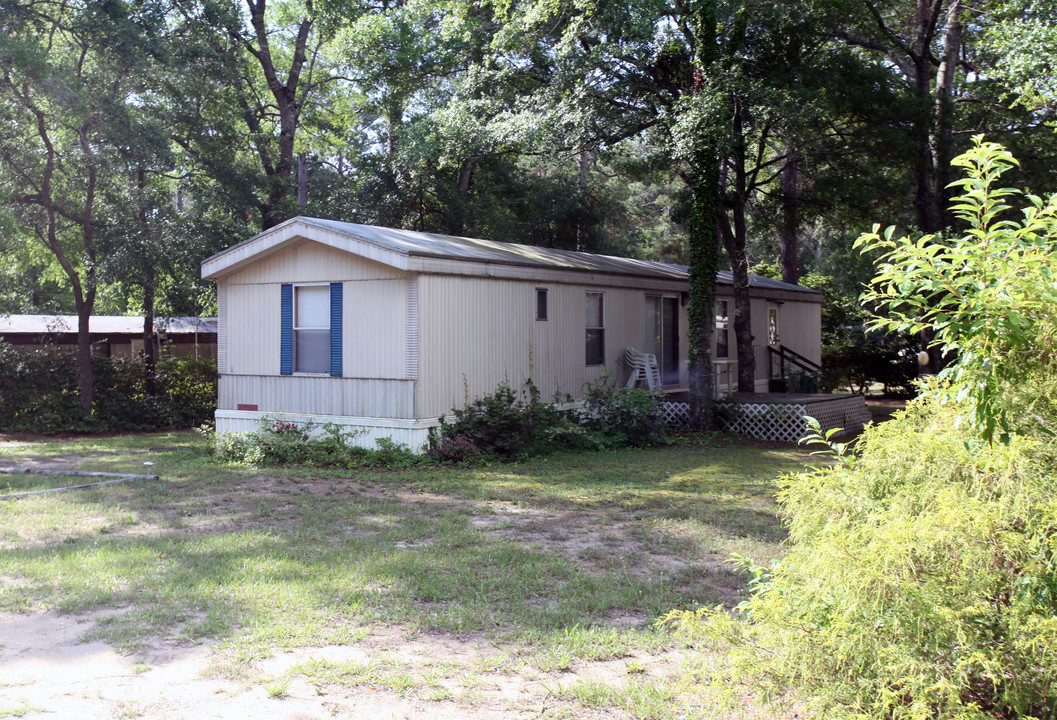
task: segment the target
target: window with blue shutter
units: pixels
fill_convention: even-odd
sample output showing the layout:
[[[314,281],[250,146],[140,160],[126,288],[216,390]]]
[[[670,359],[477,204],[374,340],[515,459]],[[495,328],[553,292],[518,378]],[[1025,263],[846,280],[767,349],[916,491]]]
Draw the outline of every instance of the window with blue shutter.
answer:
[[[342,376],[342,282],[326,284],[300,285],[285,284],[281,286],[281,343],[280,374],[287,375],[296,373],[315,374],[327,374],[337,377]]]

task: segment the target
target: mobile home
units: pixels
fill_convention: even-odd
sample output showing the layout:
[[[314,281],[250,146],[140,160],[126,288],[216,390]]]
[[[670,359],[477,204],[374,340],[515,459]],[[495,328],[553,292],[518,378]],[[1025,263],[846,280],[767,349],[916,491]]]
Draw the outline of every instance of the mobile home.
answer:
[[[689,286],[685,267],[647,261],[297,217],[205,260],[202,277],[218,282],[218,432],[246,432],[257,428],[262,418],[337,423],[360,429],[364,445],[384,436],[418,450],[439,417],[504,383],[518,390],[531,382],[544,397],[581,398],[585,386],[605,378],[623,385],[630,372],[624,361],[628,347],[656,355],[664,391],[687,389],[687,309]],[[768,390],[768,342],[781,343],[813,361],[820,361],[820,293],[791,285],[754,278],[752,291],[758,391]],[[732,329],[733,301],[728,276],[719,278],[716,337],[712,352],[718,367],[732,367],[736,354]]]

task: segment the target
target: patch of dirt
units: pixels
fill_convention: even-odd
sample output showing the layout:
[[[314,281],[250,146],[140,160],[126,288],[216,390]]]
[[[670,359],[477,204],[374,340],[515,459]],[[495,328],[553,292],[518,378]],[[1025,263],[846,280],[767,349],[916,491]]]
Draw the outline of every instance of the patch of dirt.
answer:
[[[174,720],[321,720],[325,718],[368,719],[504,720],[510,718],[552,717],[552,711],[565,718],[601,718],[613,715],[556,700],[546,689],[559,680],[566,685],[582,680],[619,684],[628,676],[627,661],[658,678],[667,677],[682,662],[677,653],[577,664],[565,672],[542,673],[507,650],[480,638],[464,640],[442,635],[407,635],[400,630],[383,628],[352,644],[285,651],[254,664],[243,673],[244,680],[231,680],[210,672],[222,650],[208,646],[160,646],[137,656],[123,656],[103,642],[81,640],[106,613],[73,616],[46,613],[30,615],[0,614],[0,708],[19,711],[23,716],[107,720],[118,717],[141,717]],[[378,668],[361,680],[337,684],[300,670],[314,662],[318,665]],[[408,677],[411,686],[402,694],[389,688],[386,677]],[[290,677],[280,697],[272,697],[267,689],[279,678]]]
[[[501,502],[480,503],[470,519],[471,524],[495,537],[536,545],[546,550],[560,552],[585,569],[609,569],[614,559],[624,559],[623,569],[637,576],[651,579],[663,575],[673,576],[694,567],[710,569],[724,567],[724,558],[713,555],[699,556],[686,541],[670,528],[657,527],[651,521],[638,518],[634,513],[597,511],[578,509],[574,511],[529,508]]]

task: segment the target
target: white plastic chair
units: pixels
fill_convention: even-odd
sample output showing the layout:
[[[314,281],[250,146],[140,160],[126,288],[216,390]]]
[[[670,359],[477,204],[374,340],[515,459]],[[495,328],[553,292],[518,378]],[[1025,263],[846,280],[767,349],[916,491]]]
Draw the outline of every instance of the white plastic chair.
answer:
[[[645,381],[649,390],[658,390],[661,386],[658,363],[655,355],[638,351],[632,347],[626,349],[626,360],[632,372],[625,386],[634,387],[639,380]]]

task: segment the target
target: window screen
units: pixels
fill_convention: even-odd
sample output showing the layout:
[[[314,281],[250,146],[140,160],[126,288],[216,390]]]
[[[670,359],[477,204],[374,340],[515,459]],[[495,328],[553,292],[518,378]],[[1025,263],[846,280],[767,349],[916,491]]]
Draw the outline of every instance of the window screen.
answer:
[[[586,362],[588,366],[604,364],[604,353],[605,349],[604,336],[604,293],[587,292],[585,296]]]
[[[536,320],[548,320],[548,291],[544,288],[536,288]]]
[[[729,306],[728,301],[717,301],[716,306],[716,358],[729,358]]]

